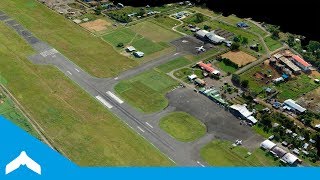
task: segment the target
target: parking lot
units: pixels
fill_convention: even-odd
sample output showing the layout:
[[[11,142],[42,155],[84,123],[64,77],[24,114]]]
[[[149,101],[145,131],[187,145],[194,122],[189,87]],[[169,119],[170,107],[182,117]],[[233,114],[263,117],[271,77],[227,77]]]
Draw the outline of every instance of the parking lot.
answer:
[[[213,45],[209,43],[205,43],[202,41],[194,37],[190,36],[186,36],[181,38],[180,38],[171,42],[177,49],[177,51],[180,51],[190,53],[195,55],[199,54],[199,53],[196,48],[197,47],[203,46],[206,50],[209,50],[215,47]]]
[[[229,140],[233,142],[238,139],[243,140],[243,145],[250,149],[253,149],[259,147],[259,143],[264,139],[252,131],[250,127],[246,125],[240,125],[240,120],[233,116],[232,114],[203,95],[195,92],[190,89],[186,88],[180,88],[167,94],[167,98],[168,98],[170,102],[170,106],[175,107],[177,111],[183,111],[188,113],[192,115],[204,123],[207,127],[207,132],[215,135],[216,138],[222,139]]]

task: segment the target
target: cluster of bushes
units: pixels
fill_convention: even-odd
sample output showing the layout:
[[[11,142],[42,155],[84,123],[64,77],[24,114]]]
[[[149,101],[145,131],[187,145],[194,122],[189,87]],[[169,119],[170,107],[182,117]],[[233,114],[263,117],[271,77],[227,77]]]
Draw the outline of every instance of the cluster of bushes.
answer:
[[[217,60],[224,63],[225,65],[233,67],[236,69],[240,68],[239,67],[238,64],[234,63],[234,62],[227,58],[218,57]]]
[[[123,23],[128,23],[132,21],[132,19],[126,14],[128,13],[121,13],[114,11],[115,12],[110,12],[106,14],[113,19]]]
[[[244,88],[248,88],[249,86],[249,81],[247,80],[241,80],[240,76],[236,74],[232,74],[232,78],[231,79],[234,84],[240,86]]]

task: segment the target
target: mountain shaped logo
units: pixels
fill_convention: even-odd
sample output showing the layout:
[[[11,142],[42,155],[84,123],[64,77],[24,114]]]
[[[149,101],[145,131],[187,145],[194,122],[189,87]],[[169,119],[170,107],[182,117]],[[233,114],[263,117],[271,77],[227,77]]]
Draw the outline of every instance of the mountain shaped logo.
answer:
[[[27,168],[40,175],[41,175],[41,167],[38,163],[33,160],[27,155],[25,151],[22,151],[18,157],[6,165],[5,172],[6,175],[14,171],[20,167],[22,165],[26,165]]]

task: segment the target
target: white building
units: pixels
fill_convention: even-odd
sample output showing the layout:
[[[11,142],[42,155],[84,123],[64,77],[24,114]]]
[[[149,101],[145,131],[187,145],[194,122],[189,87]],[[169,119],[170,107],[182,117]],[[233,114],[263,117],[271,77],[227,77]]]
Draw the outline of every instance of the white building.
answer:
[[[302,107],[293,100],[291,99],[286,100],[284,101],[284,105],[289,107],[294,110],[298,113],[303,113],[307,110],[306,109]]]
[[[260,145],[260,147],[264,149],[269,151],[275,147],[276,147],[276,144],[271,141],[267,139],[268,140],[263,141]]]
[[[294,155],[290,153],[288,153],[284,155],[281,159],[282,161],[291,165],[292,165],[300,161],[299,158],[298,158]]]

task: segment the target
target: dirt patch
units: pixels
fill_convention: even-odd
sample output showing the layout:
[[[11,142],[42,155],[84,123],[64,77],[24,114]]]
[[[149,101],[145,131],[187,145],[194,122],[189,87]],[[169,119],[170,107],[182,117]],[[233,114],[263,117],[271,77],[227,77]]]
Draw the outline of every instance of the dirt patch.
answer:
[[[320,99],[320,88],[318,88],[308,93],[304,96],[303,96],[296,101],[302,106],[306,108],[311,111],[318,113],[320,113],[320,103],[319,105]]]
[[[311,71],[311,76],[314,78],[319,79],[320,77],[320,73],[318,71],[314,70],[315,71]]]
[[[238,51],[234,52],[232,51],[230,51],[222,55],[223,58],[227,58],[229,59],[240,66],[241,67],[246,65],[254,61],[256,61],[256,58],[242,51]]]
[[[105,20],[99,19],[96,20],[80,24],[80,26],[81,26],[88,30],[92,32],[97,32],[105,30],[110,26],[111,26],[111,23]]]

